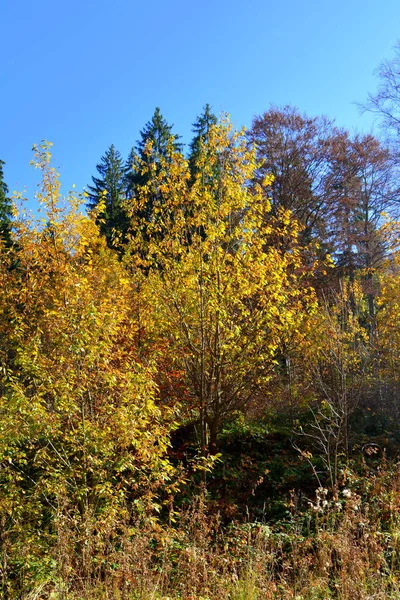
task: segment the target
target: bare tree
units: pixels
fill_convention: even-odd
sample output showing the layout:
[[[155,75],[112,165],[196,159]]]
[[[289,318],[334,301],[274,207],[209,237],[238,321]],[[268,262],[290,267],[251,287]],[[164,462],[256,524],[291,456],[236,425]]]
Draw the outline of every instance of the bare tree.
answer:
[[[386,253],[385,241],[380,228],[383,213],[392,211],[399,204],[400,194],[393,155],[377,138],[369,134],[351,136],[346,130],[338,131],[329,139],[329,171],[325,180],[328,221],[327,227],[335,261],[340,273],[349,277],[352,282],[358,269],[363,271],[365,292],[368,298],[371,327],[375,316],[374,298],[376,291],[373,281],[375,271],[380,265]]]
[[[382,125],[387,132],[394,134],[398,139],[400,135],[400,39],[395,46],[395,54],[392,59],[383,61],[377,69],[377,74],[379,78],[379,83],[378,88],[375,94],[369,94],[366,104],[360,105],[361,110],[366,110],[376,114],[382,119]]]
[[[367,375],[371,364],[370,355],[371,348],[364,328],[360,325],[358,316],[354,311],[353,305],[355,296],[358,307],[364,296],[358,286],[349,283],[340,287],[338,293],[333,293],[322,301],[318,324],[316,324],[314,334],[319,341],[316,349],[306,356],[310,386],[314,400],[310,405],[312,416],[309,426],[299,432],[312,442],[322,459],[332,487],[337,486],[340,463],[348,459],[350,446],[349,435],[351,417],[362,401],[368,382]]]
[[[327,160],[328,140],[332,133],[332,122],[324,117],[311,118],[300,114],[296,108],[287,105],[281,109],[274,106],[262,115],[254,118],[252,126],[247,135],[250,142],[256,145],[257,159],[261,162],[256,172],[256,182],[262,185],[266,175],[273,173],[274,179],[269,190],[272,202],[272,215],[276,215],[280,208],[289,209],[304,227],[302,238],[306,241],[316,235],[320,238],[325,205],[324,200],[325,187],[324,182],[327,170]]]

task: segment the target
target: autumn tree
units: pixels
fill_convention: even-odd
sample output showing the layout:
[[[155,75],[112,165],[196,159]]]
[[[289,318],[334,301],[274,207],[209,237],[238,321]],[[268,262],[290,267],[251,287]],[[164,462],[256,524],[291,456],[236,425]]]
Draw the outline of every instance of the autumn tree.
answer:
[[[353,283],[357,269],[362,274],[365,283],[364,287],[368,297],[370,317],[374,321],[375,313],[374,298],[377,292],[375,277],[376,270],[382,263],[386,252],[385,243],[380,227],[383,213],[393,211],[400,200],[400,191],[396,177],[392,154],[379,140],[370,134],[362,135],[357,134],[352,137],[347,131],[338,131],[329,141],[329,169],[326,179],[328,202],[328,228],[332,250],[338,272],[348,276]]]
[[[301,236],[306,243],[317,236],[320,241],[324,239],[325,195],[324,179],[327,169],[327,142],[332,131],[332,122],[323,117],[312,118],[301,114],[292,106],[286,106],[281,109],[273,107],[262,115],[255,117],[247,136],[250,143],[255,145],[257,157],[259,164],[254,174],[255,181],[260,185],[264,185],[264,177],[269,174],[274,175],[269,191],[271,198],[271,215],[276,216],[280,209],[290,210],[303,226]]]
[[[261,186],[249,188],[248,181],[252,178],[256,164],[254,154],[248,150],[243,135],[232,132],[229,122],[211,128],[207,143],[201,147],[196,178],[192,186],[186,186],[189,175],[188,164],[178,152],[174,155],[163,190],[163,201],[154,205],[160,217],[154,225],[168,232],[161,240],[152,234],[153,243],[147,257],[154,256],[146,282],[147,294],[153,298],[153,335],[162,337],[175,366],[183,371],[188,390],[187,403],[183,409],[199,423],[202,448],[215,453],[218,435],[224,422],[236,410],[243,410],[267,385],[276,364],[277,352],[285,336],[300,336],[301,324],[315,305],[312,289],[303,284],[301,262],[298,252],[283,253],[267,241],[274,234],[272,221],[265,218],[270,210],[270,203]],[[278,218],[286,224],[285,234],[297,238],[298,230],[289,213],[282,210]],[[211,176],[218,165],[220,175],[217,180]]]
[[[0,445],[1,482],[0,525],[4,553],[1,567],[10,597],[28,593],[40,565],[41,572],[50,582],[78,580],[88,585],[110,553],[118,548],[118,531],[145,511],[149,518],[158,507],[160,485],[164,491],[173,472],[165,456],[168,440],[169,425],[156,401],[157,392],[151,367],[141,364],[137,352],[137,330],[130,278],[122,264],[107,247],[95,221],[82,214],[80,200],[72,195],[63,206],[57,174],[51,166],[48,145],[36,149],[35,165],[42,171],[43,181],[38,200],[45,211],[45,221],[51,228],[28,222],[26,218],[16,220],[16,235],[20,251],[20,267],[10,272],[0,263],[2,282],[0,293],[0,335],[3,342],[0,351],[0,429],[2,433]]]
[[[373,366],[373,350],[367,331],[363,325],[364,300],[365,296],[359,282],[348,281],[342,281],[337,291],[331,290],[319,303],[319,310],[313,314],[308,334],[307,343],[303,344],[299,368],[302,379],[301,383],[312,417],[308,424],[300,427],[300,433],[310,440],[316,451],[317,460],[322,459],[325,469],[324,475],[333,487],[337,486],[340,467],[348,461],[351,448],[351,419],[357,409],[366,410],[365,402]]]
[[[400,221],[389,221],[382,226],[383,234],[388,244],[388,253],[379,271],[380,293],[376,300],[377,308],[377,334],[374,340],[376,352],[375,357],[375,393],[372,399],[372,408],[394,419],[396,424],[399,417],[400,377],[400,329],[399,325],[400,295]]]

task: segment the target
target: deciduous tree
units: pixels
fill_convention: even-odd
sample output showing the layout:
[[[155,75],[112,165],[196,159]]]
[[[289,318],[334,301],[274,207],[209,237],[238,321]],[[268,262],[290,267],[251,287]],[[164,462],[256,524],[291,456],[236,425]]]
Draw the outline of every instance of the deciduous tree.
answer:
[[[309,242],[313,237],[318,236],[320,241],[324,237],[325,195],[324,179],[327,171],[327,142],[332,132],[332,122],[323,117],[312,118],[301,114],[294,107],[286,106],[281,109],[273,107],[262,115],[254,118],[252,126],[247,135],[250,142],[255,145],[257,157],[259,164],[254,174],[255,180],[259,185],[263,185],[265,175],[271,174],[274,176],[269,191],[271,198],[271,215],[276,216],[280,209],[290,210],[303,226],[302,237],[305,242]]]
[[[212,128],[206,144],[201,147],[196,178],[192,186],[187,186],[188,166],[179,153],[175,155],[163,191],[163,201],[153,206],[159,216],[158,225],[168,232],[160,241],[152,234],[154,242],[148,255],[155,257],[146,282],[153,298],[155,335],[160,335],[166,340],[175,365],[184,370],[193,415],[200,425],[202,448],[215,452],[218,434],[224,422],[233,411],[246,407],[267,385],[276,364],[277,353],[286,336],[299,335],[302,322],[315,307],[313,291],[303,282],[301,259],[294,242],[291,253],[282,251],[268,243],[269,236],[276,235],[273,222],[266,218],[270,210],[270,203],[261,186],[251,188],[247,185],[255,171],[255,156],[247,149],[244,137],[232,131],[228,122]],[[299,230],[289,213],[281,210],[278,217],[285,226],[282,234],[296,239]],[[211,177],[217,165],[220,173],[218,180]]]
[[[374,281],[376,270],[383,261],[385,254],[385,241],[381,233],[380,224],[383,213],[393,211],[400,201],[400,189],[396,177],[392,154],[378,139],[371,135],[355,135],[351,137],[347,131],[338,131],[329,141],[329,171],[325,179],[327,200],[329,212],[328,227],[332,251],[338,271],[347,275],[354,283],[356,270],[362,271],[365,283],[365,290],[368,295],[371,326],[375,316],[374,297],[377,291]]]
[[[47,145],[37,148],[35,165],[42,170],[43,182],[38,199],[45,211],[45,221],[51,228],[51,236],[41,223],[31,224],[25,218],[15,223],[20,255],[19,269],[9,271],[1,264],[3,283],[0,292],[0,336],[3,341],[0,351],[0,432],[1,493],[0,514],[3,541],[7,544],[7,558],[1,568],[7,571],[6,578],[25,592],[39,565],[47,577],[57,578],[60,574],[52,572],[52,558],[57,552],[56,544],[65,539],[63,555],[57,558],[58,569],[65,566],[67,579],[74,573],[88,582],[112,548],[116,548],[118,532],[114,529],[145,511],[149,517],[157,505],[157,489],[164,488],[173,472],[166,456],[169,426],[156,402],[157,391],[151,368],[140,363],[137,347],[137,324],[129,275],[100,235],[95,220],[84,215],[78,198],[70,196],[65,207],[61,202],[59,181],[50,161]]]
[[[378,115],[382,120],[382,124],[386,131],[393,133],[398,142],[400,134],[400,41],[398,41],[395,47],[395,54],[393,58],[383,61],[377,69],[379,80],[378,88],[376,94],[369,94],[367,102],[364,106],[360,106],[365,110],[368,110]]]

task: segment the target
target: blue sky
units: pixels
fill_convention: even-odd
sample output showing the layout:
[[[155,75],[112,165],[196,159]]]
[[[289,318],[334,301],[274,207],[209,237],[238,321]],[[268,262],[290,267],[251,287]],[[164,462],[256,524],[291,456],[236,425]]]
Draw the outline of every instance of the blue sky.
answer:
[[[394,0],[274,0],[220,0],[186,1],[180,0],[139,2],[135,0],[0,0],[1,10],[0,59],[0,158],[6,161],[5,178],[11,190],[27,189],[27,196],[33,200],[38,175],[29,165],[32,144],[46,138],[54,143],[54,164],[60,170],[64,191],[76,184],[78,191],[90,182],[97,162],[110,144],[114,143],[125,157],[157,105],[186,143],[190,141],[191,124],[206,102],[211,103],[216,113],[227,111],[235,124],[249,126],[253,117],[266,111],[270,105],[292,104],[311,116],[325,114],[336,119],[338,125],[369,132],[373,121],[370,115],[360,116],[354,102],[363,100],[378,85],[374,70],[382,60],[393,55],[392,49],[400,33],[400,0]]]

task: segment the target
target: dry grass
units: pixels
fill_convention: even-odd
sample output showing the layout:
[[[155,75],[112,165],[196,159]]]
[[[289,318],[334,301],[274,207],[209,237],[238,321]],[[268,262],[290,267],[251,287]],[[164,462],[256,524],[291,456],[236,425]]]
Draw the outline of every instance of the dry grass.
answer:
[[[11,580],[2,597],[32,600],[220,600],[225,598],[233,600],[388,600],[400,597],[400,482],[398,470],[377,473],[366,478],[349,480],[347,489],[332,493],[320,489],[306,512],[294,508],[288,522],[269,525],[258,523],[233,523],[223,527],[217,516],[208,516],[204,497],[197,498],[189,510],[180,513],[174,526],[163,526],[156,523],[130,522],[128,513],[114,516],[107,531],[98,532],[94,518],[78,524],[60,513],[57,524],[57,544],[53,549],[51,567],[41,581],[32,581],[25,575],[25,589]]]

